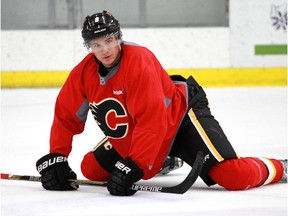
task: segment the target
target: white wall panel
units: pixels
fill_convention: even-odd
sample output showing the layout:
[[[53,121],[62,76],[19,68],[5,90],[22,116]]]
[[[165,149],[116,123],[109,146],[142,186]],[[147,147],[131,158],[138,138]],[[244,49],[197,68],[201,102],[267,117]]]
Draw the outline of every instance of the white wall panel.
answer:
[[[229,32],[228,28],[155,28],[133,29],[123,29],[123,39],[129,41],[137,43],[146,47],[153,51],[165,68],[206,68],[229,67]],[[21,70],[70,70],[87,54],[87,50],[83,45],[80,28],[75,30],[54,30],[4,31],[1,32],[2,40],[2,71]]]

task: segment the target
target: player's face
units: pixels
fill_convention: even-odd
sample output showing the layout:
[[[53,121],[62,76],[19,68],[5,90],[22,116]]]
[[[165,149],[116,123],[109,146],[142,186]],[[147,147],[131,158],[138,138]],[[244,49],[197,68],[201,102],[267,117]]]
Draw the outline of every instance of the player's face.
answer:
[[[120,57],[121,49],[120,41],[116,39],[116,37],[112,35],[111,36],[105,37],[96,38],[92,40],[89,42],[89,46],[91,50],[95,55],[98,60],[107,68],[109,68],[113,67]]]

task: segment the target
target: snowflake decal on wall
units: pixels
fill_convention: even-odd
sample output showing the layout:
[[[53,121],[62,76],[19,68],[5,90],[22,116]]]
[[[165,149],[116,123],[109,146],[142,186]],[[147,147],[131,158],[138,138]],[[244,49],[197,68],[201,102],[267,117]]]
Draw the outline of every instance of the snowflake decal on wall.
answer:
[[[281,29],[286,30],[287,28],[287,4],[284,4],[279,6],[273,5],[271,5],[271,12],[270,16],[272,21],[272,24],[275,28],[277,30]]]

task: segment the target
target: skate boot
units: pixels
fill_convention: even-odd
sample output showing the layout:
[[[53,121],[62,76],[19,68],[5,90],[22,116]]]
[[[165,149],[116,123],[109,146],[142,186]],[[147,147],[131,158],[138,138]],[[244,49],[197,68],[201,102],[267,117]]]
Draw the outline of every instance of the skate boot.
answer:
[[[161,169],[158,174],[166,175],[167,174],[172,171],[182,167],[183,165],[183,160],[179,158],[175,157],[170,157],[168,156],[165,160]]]
[[[283,159],[279,160],[282,164],[284,168],[284,171],[283,176],[279,182],[286,183],[287,183],[287,159],[285,159],[281,160]]]

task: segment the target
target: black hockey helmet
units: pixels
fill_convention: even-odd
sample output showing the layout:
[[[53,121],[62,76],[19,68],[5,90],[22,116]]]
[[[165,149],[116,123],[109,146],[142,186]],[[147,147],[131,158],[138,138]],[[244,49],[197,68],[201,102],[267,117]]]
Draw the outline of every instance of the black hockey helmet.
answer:
[[[120,25],[117,19],[114,18],[112,14],[104,10],[102,13],[96,13],[90,16],[87,16],[84,21],[82,30],[81,34],[84,41],[85,46],[88,47],[88,44],[87,44],[89,40],[103,36],[114,34],[115,35],[117,39],[121,39],[122,35],[120,28]]]

